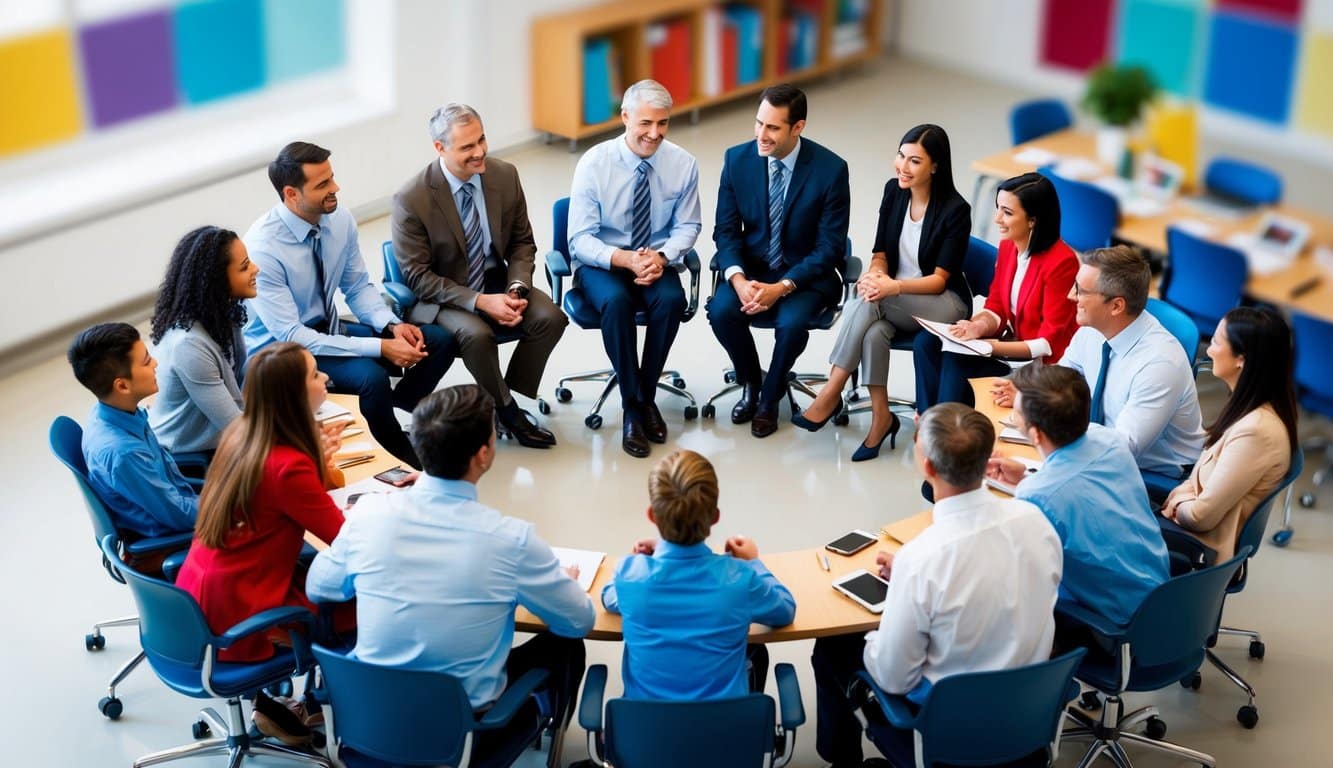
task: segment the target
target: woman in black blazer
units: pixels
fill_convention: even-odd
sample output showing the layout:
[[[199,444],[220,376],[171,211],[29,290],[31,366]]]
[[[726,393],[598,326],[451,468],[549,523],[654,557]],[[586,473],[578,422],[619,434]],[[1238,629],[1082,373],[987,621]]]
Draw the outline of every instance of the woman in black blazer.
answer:
[[[887,390],[891,341],[896,333],[911,333],[919,329],[914,316],[948,324],[967,316],[972,297],[961,272],[971,230],[971,209],[953,183],[949,140],[944,130],[933,124],[915,126],[902,137],[895,161],[895,178],[886,183],[869,270],[857,282],[857,298],[847,304],[830,360],[832,365],[828,383],[805,412],[793,418],[794,424],[816,432],[842,409],[842,389],[858,364],[864,368],[862,380],[869,389],[873,420],[867,437],[853,454],[853,462],[876,458],[886,437],[894,448],[900,422],[890,411]]]

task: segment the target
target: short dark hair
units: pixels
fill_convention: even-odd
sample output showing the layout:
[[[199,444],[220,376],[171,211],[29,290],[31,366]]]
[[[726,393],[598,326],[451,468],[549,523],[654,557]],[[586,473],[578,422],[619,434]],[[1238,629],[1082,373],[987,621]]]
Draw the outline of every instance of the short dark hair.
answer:
[[[1060,206],[1057,192],[1051,181],[1038,173],[1030,172],[1004,180],[997,186],[996,197],[997,208],[999,191],[1008,191],[1016,196],[1028,217],[1036,220],[1029,244],[1029,254],[1034,255],[1047,251],[1060,240],[1061,224]]]
[[[1118,296],[1125,300],[1127,314],[1136,318],[1145,311],[1151,280],[1151,269],[1149,263],[1140,250],[1132,246],[1122,244],[1110,247],[1091,249],[1081,254],[1082,263],[1099,269],[1097,289],[1107,301]]]
[[[410,439],[426,473],[433,476],[454,480],[460,479],[466,474],[472,459],[481,448],[489,443],[494,430],[494,399],[475,384],[453,386],[434,392],[422,400],[414,410]]]
[[[1012,375],[1013,384],[1021,396],[1020,410],[1027,425],[1039,429],[1058,447],[1068,445],[1084,435],[1088,428],[1090,416],[1090,391],[1085,377],[1074,369],[1059,365],[1043,365],[1035,362],[1018,369]]]
[[[134,346],[141,338],[139,331],[132,325],[120,321],[95,325],[79,333],[74,339],[67,351],[67,358],[78,381],[100,399],[110,394],[116,379],[130,377],[132,365],[130,356]]]
[[[322,163],[330,157],[331,151],[311,143],[296,140],[283,147],[276,158],[268,166],[268,175],[280,199],[283,200],[283,189],[289,185],[301,190],[306,180],[302,165]]]
[[[995,432],[990,419],[972,408],[960,403],[940,403],[926,410],[919,421],[917,429],[919,446],[941,479],[955,488],[973,490],[981,486],[989,458],[994,448]]]
[[[774,107],[786,107],[788,112],[788,125],[794,125],[798,122],[805,120],[807,116],[807,101],[805,93],[800,89],[788,83],[783,83],[767,87],[761,94],[761,102],[766,102]]]

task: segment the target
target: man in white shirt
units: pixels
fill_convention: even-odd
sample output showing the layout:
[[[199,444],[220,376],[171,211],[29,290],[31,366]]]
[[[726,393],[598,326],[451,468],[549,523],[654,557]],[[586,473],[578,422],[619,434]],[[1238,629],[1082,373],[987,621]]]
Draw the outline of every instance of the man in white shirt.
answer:
[[[846,690],[858,671],[865,668],[882,689],[921,705],[935,681],[953,674],[1011,668],[1048,659],[1055,629],[1053,610],[1062,573],[1062,551],[1058,534],[1039,510],[1028,502],[994,496],[982,485],[995,434],[989,418],[960,403],[942,403],[927,410],[917,426],[915,454],[919,469],[935,493],[934,523],[895,554],[881,552],[877,560],[889,585],[879,629],[864,636],[850,635],[817,639],[812,657],[817,689],[817,753],[837,768],[862,764],[861,731]],[[913,765],[913,734],[892,727],[874,712],[868,712],[870,738],[894,765]]]
[[[462,385],[432,393],[414,410],[412,439],[425,471],[408,491],[361,496],[331,547],[316,557],[307,575],[306,592],[315,601],[357,600],[357,643],[352,653],[361,660],[385,666],[443,672],[460,679],[475,710],[491,706],[509,683],[533,667],[548,670],[556,738],[549,759],[559,760],[561,737],[571,715],[585,664],[584,638],[594,625],[595,613],[590,598],[577,582],[577,569],[564,570],[549,546],[537,536],[531,523],[507,516],[478,502],[476,482],[489,470],[495,458],[494,403],[477,385]],[[511,726],[478,733],[473,748],[473,764],[509,764],[508,756],[524,749],[514,735],[530,727],[538,712],[531,703],[516,715]],[[529,608],[550,629],[513,648],[515,606]]]
[[[1136,249],[1123,245],[1084,252],[1070,297],[1076,304],[1076,320],[1079,326],[1059,364],[1082,372],[1092,392],[1090,422],[1113,427],[1126,441],[1141,471],[1149,471],[1180,479],[1197,460],[1203,448],[1204,433],[1191,361],[1176,338],[1145,310],[1151,276],[1148,262]],[[1002,381],[992,390],[998,404],[1013,405],[1013,383]]]

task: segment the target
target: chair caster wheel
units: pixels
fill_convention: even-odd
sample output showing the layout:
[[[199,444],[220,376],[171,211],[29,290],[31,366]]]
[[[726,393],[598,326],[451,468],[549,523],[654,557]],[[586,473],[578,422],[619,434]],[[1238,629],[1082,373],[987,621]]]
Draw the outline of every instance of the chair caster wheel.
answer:
[[[1144,734],[1149,738],[1155,740],[1160,740],[1165,737],[1167,730],[1167,725],[1160,717],[1152,717],[1147,720]]]
[[[1101,708],[1102,704],[1098,692],[1094,690],[1082,692],[1079,701],[1079,705],[1082,709],[1090,711],[1095,711]]]
[[[716,415],[716,407],[712,404],[705,404],[701,410],[701,414],[702,418],[710,420],[714,419]]]
[[[201,719],[196,721],[192,724],[192,737],[197,740],[206,738],[211,735],[211,729],[206,721]]]
[[[555,391],[556,399],[561,403],[569,403],[572,399],[572,391],[565,387],[558,387]]]
[[[1266,649],[1265,645],[1262,641],[1254,640],[1249,645],[1249,657],[1256,660],[1261,660],[1264,658]]]
[[[672,381],[673,386],[679,389],[685,389],[686,385],[686,381],[681,377],[675,377]]]
[[[839,414],[832,419],[834,425],[839,427],[846,426],[850,423],[850,416],[844,412]]]
[[[724,383],[729,385],[736,383],[736,375],[735,371],[728,371],[723,374],[723,379]]]
[[[690,405],[685,407],[684,412],[684,419],[687,421],[692,421],[698,418],[699,414],[699,410],[697,406]]]
[[[1314,493],[1308,492],[1302,494],[1299,499],[1299,502],[1302,507],[1307,509],[1312,508],[1316,505],[1317,499]]]
[[[549,415],[551,412],[551,407],[546,401],[539,399],[538,402],[538,410],[541,415]]]
[[[584,421],[585,425],[590,429],[595,430],[600,429],[603,423],[602,417],[598,414],[589,414]]]
[[[117,720],[123,712],[123,704],[118,698],[112,697],[103,697],[98,703],[98,708],[101,714],[112,720]]]
[[[1252,729],[1257,725],[1259,718],[1258,712],[1256,707],[1250,705],[1246,705],[1238,709],[1236,717],[1238,722],[1246,729]]]
[[[1286,547],[1290,542],[1293,535],[1294,531],[1290,529],[1283,529],[1274,533],[1272,537],[1272,541],[1275,546],[1282,547]]]
[[[1200,689],[1202,680],[1201,672],[1196,671],[1179,682],[1184,689],[1196,691]]]
[[[97,651],[105,648],[105,637],[101,635],[87,634],[85,637],[85,648],[89,651]]]

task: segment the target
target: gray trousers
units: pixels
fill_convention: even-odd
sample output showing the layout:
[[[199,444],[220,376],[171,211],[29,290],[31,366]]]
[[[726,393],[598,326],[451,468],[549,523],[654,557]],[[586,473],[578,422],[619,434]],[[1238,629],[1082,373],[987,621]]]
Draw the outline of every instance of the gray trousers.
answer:
[[[861,384],[874,386],[887,386],[888,381],[891,343],[896,333],[913,333],[921,328],[912,317],[917,316],[936,322],[953,322],[966,317],[968,309],[954,291],[946,290],[939,295],[902,294],[885,298],[875,302],[867,302],[857,296],[844,306],[841,324],[829,360],[832,365],[848,370],[861,366]]]
[[[454,336],[459,346],[459,354],[480,388],[492,396],[499,407],[510,400],[510,390],[535,399],[547,360],[569,322],[568,318],[546,293],[533,288],[528,295],[528,306],[516,330],[500,326],[478,312],[468,312],[454,307],[443,307],[439,312],[435,322]],[[515,330],[524,335],[518,342],[511,358],[507,373],[501,374],[495,333],[509,333]]]

